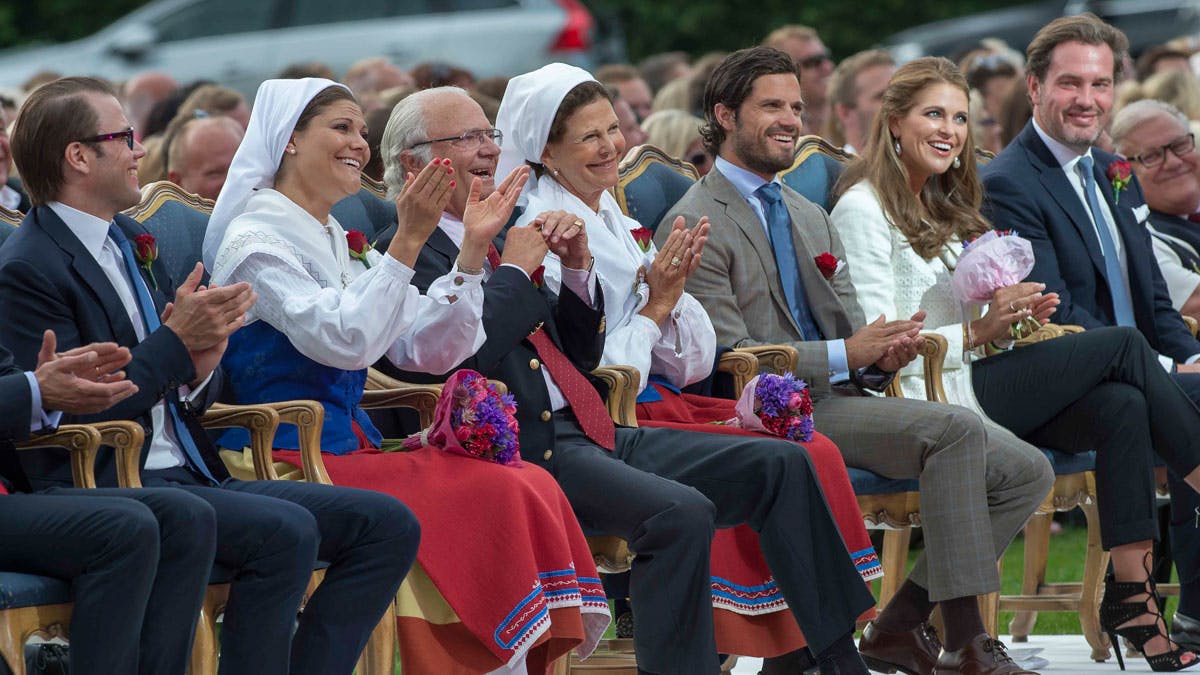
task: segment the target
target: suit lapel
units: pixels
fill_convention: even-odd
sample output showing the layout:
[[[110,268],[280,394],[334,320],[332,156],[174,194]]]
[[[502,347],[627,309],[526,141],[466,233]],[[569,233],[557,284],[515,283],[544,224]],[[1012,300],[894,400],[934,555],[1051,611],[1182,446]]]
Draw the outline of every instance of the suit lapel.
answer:
[[[1039,173],[1039,180],[1067,216],[1078,232],[1098,273],[1103,276],[1106,274],[1103,259],[1092,220],[1089,216],[1086,207],[1075,191],[1058,162],[1037,133],[1030,122],[1022,133],[1020,139],[1031,159],[1031,163]]]
[[[48,207],[38,206],[32,214],[35,223],[43,229],[47,234],[72,260],[72,268],[95,298],[97,303],[103,310],[109,322],[111,331],[117,343],[126,346],[135,345],[138,341],[133,325],[121,300],[108,277],[82,243],[58,216]]]
[[[452,264],[458,254],[459,249],[445,232],[439,226],[432,231],[425,245],[446,258],[451,264],[447,267],[452,267]]]
[[[850,321],[835,291],[816,265],[816,256],[828,251],[818,250],[820,244],[812,240],[811,234],[803,225],[803,219],[799,213],[799,201],[805,198],[785,186],[783,193],[792,224],[793,240],[797,257],[797,263],[805,291],[806,298],[811,314],[825,337],[853,334]]]
[[[1136,242],[1144,237],[1144,226],[1138,223],[1128,200],[1122,205],[1114,200],[1115,192],[1111,187],[1111,182],[1106,175],[1108,167],[1116,158],[1109,156],[1102,156],[1094,151],[1097,160],[1094,166],[1095,178],[1114,220],[1123,245],[1130,286],[1130,294],[1137,323],[1142,326],[1154,326],[1152,311],[1154,304],[1152,275],[1143,256],[1132,255]]]
[[[784,316],[788,317],[798,334],[802,334],[792,315],[782,288],[773,250],[765,228],[757,216],[731,182],[718,171],[711,171],[700,181],[707,186],[715,201],[724,206],[724,217],[741,230],[766,271],[768,289],[772,299]]]
[[[143,284],[149,292],[159,314],[169,300],[166,293],[171,290],[169,274],[164,265],[161,253],[151,265],[154,276],[153,280],[143,265],[134,260]],[[149,234],[145,227],[136,221],[122,214],[117,214],[115,222],[125,235],[130,244],[132,250],[136,253],[137,247],[134,239],[140,235]]]

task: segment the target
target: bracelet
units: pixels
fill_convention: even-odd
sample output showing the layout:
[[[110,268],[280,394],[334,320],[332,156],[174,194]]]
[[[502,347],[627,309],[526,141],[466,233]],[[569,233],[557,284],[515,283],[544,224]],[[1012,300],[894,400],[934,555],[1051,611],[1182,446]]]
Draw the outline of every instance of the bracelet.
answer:
[[[480,275],[484,272],[482,268],[474,269],[476,268],[469,268],[462,264],[461,258],[456,258],[455,265],[460,272],[470,275]]]

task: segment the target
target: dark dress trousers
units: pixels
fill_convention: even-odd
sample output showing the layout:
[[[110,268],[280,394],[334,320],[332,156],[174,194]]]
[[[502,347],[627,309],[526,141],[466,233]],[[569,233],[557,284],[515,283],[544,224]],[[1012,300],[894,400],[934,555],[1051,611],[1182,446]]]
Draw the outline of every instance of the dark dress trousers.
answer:
[[[163,632],[156,627],[183,617],[194,623],[209,574],[214,546],[215,520],[212,508],[201,499],[177,490],[104,488],[92,490],[54,488],[41,493],[19,493],[0,497],[0,570],[55,577],[71,582],[73,604],[70,653],[72,674],[130,674],[140,672],[184,672],[190,648],[190,629]],[[12,445],[30,435],[31,392],[27,379],[6,350],[0,347],[0,479],[12,486],[28,487]]]
[[[186,427],[210,472],[222,482],[212,485],[193,466],[142,472],[145,486],[174,487],[198,496],[215,511],[216,563],[234,573],[222,636],[221,673],[350,673],[358,655],[415,557],[420,528],[411,512],[396,500],[380,493],[331,486],[283,481],[238,481],[229,479],[212,445],[197,423],[197,415],[216,398],[222,376],[218,370],[200,402],[181,406]],[[98,415],[63,420],[132,419],[149,427],[151,407],[163,396],[177,400],[177,388],[196,377],[189,355],[181,340],[164,325],[139,342],[128,313],[104,271],[66,224],[48,207],[36,207],[0,251],[0,342],[10,346],[19,365],[30,368],[36,361],[43,329],[55,329],[60,349],[106,340],[130,347],[134,358],[126,368],[127,377],[139,386],[139,393]],[[35,488],[67,484],[70,466],[58,455],[33,453],[21,462]],[[159,313],[174,293],[174,283],[160,260],[152,265],[157,289],[143,271],[139,283],[146,284]],[[296,612],[317,558],[331,563],[324,580],[307,605],[293,639]],[[173,615],[155,627],[165,634],[188,633],[196,613]],[[136,222],[120,214],[115,220],[129,240],[146,231]],[[115,472],[104,452],[97,481],[111,483]],[[144,466],[151,439],[149,429],[142,459]]]
[[[525,338],[540,325],[584,375],[598,364],[603,350],[603,306],[598,287],[595,309],[565,288],[560,298],[534,286],[519,269],[501,266],[485,284],[484,323],[488,338],[477,354],[462,365],[503,381],[517,398],[522,458],[544,467],[556,477],[586,532],[620,535],[636,553],[631,579],[631,595],[637,618],[635,640],[639,669],[653,673],[710,674],[717,672],[710,587],[709,556],[714,529],[746,523],[759,533],[763,553],[810,646],[817,653],[851,630],[856,617],[873,603],[846,553],[807,454],[790,442],[646,428],[616,428],[615,448],[611,453],[587,439],[569,408],[550,415],[549,394],[532,345]],[[419,257],[414,283],[423,289],[450,270],[459,250],[441,230],[435,230]]]
[[[1055,323],[1080,325],[1089,330],[1117,324],[1099,241],[1086,206],[1072,187],[1060,165],[1030,122],[1014,141],[980,172],[985,189],[984,215],[999,229],[1011,229],[1032,243],[1036,263],[1028,280],[1046,283],[1047,292],[1058,292],[1062,301],[1054,317]],[[1116,223],[1128,269],[1129,288],[1136,328],[1154,351],[1182,363],[1200,351],[1200,343],[1193,337],[1172,304],[1152,249],[1150,235],[1137,216],[1148,211],[1136,176],[1116,198],[1105,173],[1115,156],[1093,148],[1095,179]],[[1200,601],[1200,538],[1196,515],[1200,506],[1200,497],[1180,478],[1181,467],[1167,458],[1171,473],[1172,515],[1172,548],[1182,587],[1182,602],[1186,605]],[[1200,374],[1176,374],[1173,378],[1192,401],[1200,401]],[[1183,431],[1184,421],[1176,420],[1152,427],[1154,435]]]

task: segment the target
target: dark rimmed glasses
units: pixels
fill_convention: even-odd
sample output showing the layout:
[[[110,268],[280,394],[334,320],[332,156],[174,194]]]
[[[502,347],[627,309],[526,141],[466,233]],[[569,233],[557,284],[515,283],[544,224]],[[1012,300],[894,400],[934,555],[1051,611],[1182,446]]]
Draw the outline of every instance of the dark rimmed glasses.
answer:
[[[1148,168],[1152,168],[1162,163],[1165,159],[1168,150],[1181,159],[1196,148],[1194,134],[1189,133],[1176,139],[1169,143],[1142,153],[1130,158]]]
[[[801,69],[811,69],[824,66],[827,62],[832,63],[831,55],[828,51],[826,51],[796,60]]]
[[[90,143],[106,142],[114,140],[123,139],[130,150],[133,150],[135,141],[134,134],[134,130],[131,126],[124,130],[81,139],[77,142]]]
[[[410,148],[414,148],[424,145],[442,142],[450,142],[454,147],[464,150],[473,150],[481,146],[487,139],[499,146],[502,142],[503,134],[498,128],[470,130],[460,135],[423,141],[413,144]]]

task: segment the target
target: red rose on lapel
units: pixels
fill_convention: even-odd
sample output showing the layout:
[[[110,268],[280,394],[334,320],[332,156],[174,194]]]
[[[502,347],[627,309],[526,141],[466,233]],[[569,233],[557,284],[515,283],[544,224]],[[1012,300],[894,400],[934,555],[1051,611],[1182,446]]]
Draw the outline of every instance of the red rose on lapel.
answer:
[[[157,290],[158,286],[152,270],[152,264],[158,259],[158,252],[156,240],[151,234],[142,234],[134,237],[135,257],[139,266],[146,271],[155,290]]]
[[[539,265],[530,275],[530,279],[536,288],[541,288],[544,283],[544,265]]]
[[[369,270],[370,264],[367,259],[367,252],[371,247],[364,233],[359,230],[349,230],[346,234],[349,249],[349,253],[352,258],[358,260]]]
[[[644,227],[640,227],[632,230],[630,232],[636,242],[644,253],[649,252],[653,237],[653,232]]]
[[[818,268],[822,274],[827,280],[831,279],[836,273],[840,265],[840,261],[830,253],[826,252],[815,257],[814,260]]]
[[[1119,196],[1121,191],[1125,190],[1132,177],[1132,168],[1130,162],[1123,160],[1116,160],[1109,165],[1106,174],[1107,178],[1111,181],[1113,187],[1114,197],[1114,203],[1119,202]]]

